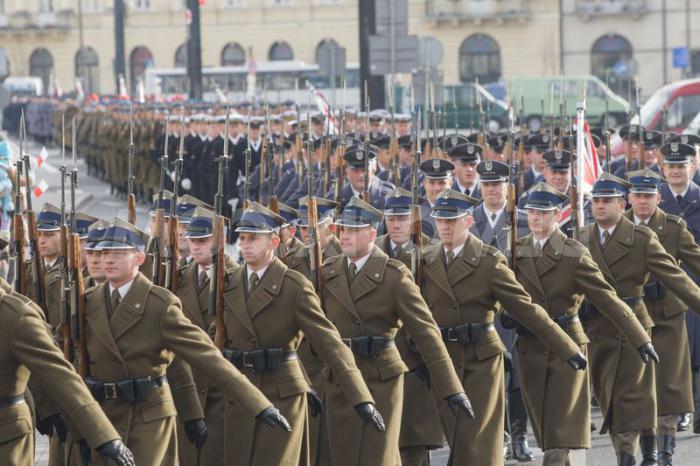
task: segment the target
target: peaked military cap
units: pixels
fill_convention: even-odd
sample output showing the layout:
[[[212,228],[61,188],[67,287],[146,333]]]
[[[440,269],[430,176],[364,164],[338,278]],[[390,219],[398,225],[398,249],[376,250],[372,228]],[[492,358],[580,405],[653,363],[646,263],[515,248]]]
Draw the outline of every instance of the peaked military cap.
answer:
[[[592,198],[603,197],[624,197],[631,185],[629,182],[618,177],[608,173],[603,173],[593,185],[592,194]]]
[[[97,246],[102,239],[106,230],[109,226],[109,222],[103,219],[98,219],[89,226],[87,232],[85,250],[98,250]]]
[[[509,168],[508,164],[494,160],[484,160],[477,165],[476,169],[480,176],[480,180],[483,182],[509,182]]]
[[[345,152],[344,157],[345,162],[349,165],[356,168],[364,167],[365,163],[365,157],[368,157],[370,161],[377,157],[377,150],[376,146],[370,145],[366,147],[363,145],[358,146],[354,146],[350,148]]]
[[[79,235],[80,239],[85,239],[88,235],[88,230],[91,225],[98,220],[98,218],[82,212],[76,212],[75,216],[76,222],[76,231]]]
[[[567,170],[571,168],[571,155],[570,151],[554,149],[556,150],[551,150],[544,153],[543,157],[547,163],[547,165],[550,169],[557,170]]]
[[[329,219],[331,219],[338,204],[337,202],[327,199],[319,197],[316,197],[316,202],[318,222],[322,223]],[[296,221],[296,225],[302,227],[308,227],[308,196],[304,196],[299,199],[299,207],[298,218]]]
[[[281,227],[285,224],[285,219],[259,203],[253,201],[248,208],[244,211],[235,231],[239,233],[277,233]]]
[[[671,142],[662,146],[660,150],[664,157],[664,163],[669,164],[680,164],[689,163],[692,157],[694,157],[696,153],[695,147],[691,145],[678,142]]]
[[[147,235],[140,229],[128,222],[120,218],[116,217],[107,226],[99,243],[97,244],[96,249],[100,250],[111,249],[135,249],[142,252],[146,243]]]
[[[628,124],[621,127],[618,132],[619,136],[623,139],[635,139],[639,140],[640,136],[640,131],[643,136],[644,128],[637,124]]]
[[[562,204],[568,200],[568,197],[546,183],[539,182],[528,191],[525,205],[525,209],[530,209],[547,211],[559,208]]]
[[[153,200],[149,215],[155,215],[156,210],[162,208],[164,212],[166,218],[169,217],[172,197],[173,197],[173,193],[168,190],[164,190],[162,203],[159,203],[159,192],[156,192],[153,196]]]
[[[459,134],[450,134],[438,138],[438,143],[439,147],[444,147],[446,152],[450,153],[452,149],[460,145],[465,144],[470,142],[467,137],[463,135]]]
[[[551,134],[544,132],[539,132],[528,135],[528,144],[533,150],[537,150],[539,152],[543,152],[548,151],[551,143]]]
[[[478,163],[482,156],[484,150],[482,146],[474,143],[467,142],[454,146],[448,153],[449,157],[453,159],[460,160],[468,162],[473,162]]]
[[[36,229],[40,231],[56,231],[61,229],[61,210],[53,204],[46,202],[37,216],[36,223]]]
[[[391,141],[391,137],[387,135],[380,135],[379,137],[370,141],[371,144],[379,148],[380,149],[388,149],[390,145]]]
[[[399,122],[408,123],[412,121],[412,116],[409,114],[402,114],[396,113],[398,114],[394,114],[394,118],[392,119],[396,122]]]
[[[285,220],[285,225],[293,223],[296,221],[299,215],[299,211],[284,203],[278,202],[279,211],[279,215]]]
[[[190,223],[196,207],[203,207],[210,210],[214,209],[212,206],[190,195],[186,194],[179,198],[176,207],[176,213],[179,223]]]
[[[411,135],[403,135],[399,137],[398,136],[397,140],[399,147],[409,150],[411,150],[413,145]]]
[[[420,164],[420,168],[426,178],[431,179],[444,179],[449,177],[451,172],[456,167],[453,163],[445,159],[433,158],[424,161]]]
[[[370,226],[377,229],[383,217],[383,213],[366,202],[356,197],[352,197],[342,211],[340,216],[335,223],[340,226],[352,228],[357,228]]]
[[[647,193],[654,194],[659,192],[659,187],[665,180],[658,174],[652,170],[645,168],[646,169],[634,171],[627,173],[627,178],[631,184],[630,193]]]
[[[400,187],[396,187],[389,193],[385,196],[385,209],[384,214],[385,216],[400,215],[411,215],[412,193],[409,191]]]
[[[683,144],[687,144],[693,146],[700,145],[700,136],[693,134],[681,134],[679,135],[675,135],[669,138],[667,142],[679,142]]]
[[[212,236],[213,232],[213,221],[216,215],[215,211],[199,206],[194,209],[191,220],[188,225],[185,233],[185,237],[190,238],[206,238]]]
[[[455,190],[447,189],[438,196],[432,210],[431,217],[436,218],[451,219],[461,217],[470,213],[474,207],[479,203],[479,200]]]
[[[590,135],[593,142],[594,147],[597,149],[601,146],[602,142],[601,138],[597,135],[592,133]]]
[[[662,140],[662,133],[659,131],[651,130],[647,130],[644,134],[643,139],[645,148],[650,149],[657,148],[661,146]]]

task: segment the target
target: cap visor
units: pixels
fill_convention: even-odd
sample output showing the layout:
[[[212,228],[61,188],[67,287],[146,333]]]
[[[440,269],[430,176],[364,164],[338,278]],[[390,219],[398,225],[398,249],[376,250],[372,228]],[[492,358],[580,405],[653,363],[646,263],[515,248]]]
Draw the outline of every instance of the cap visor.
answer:
[[[430,215],[433,218],[450,219],[454,219],[462,217],[471,213],[468,211],[459,212],[454,211],[440,210],[433,210]]]

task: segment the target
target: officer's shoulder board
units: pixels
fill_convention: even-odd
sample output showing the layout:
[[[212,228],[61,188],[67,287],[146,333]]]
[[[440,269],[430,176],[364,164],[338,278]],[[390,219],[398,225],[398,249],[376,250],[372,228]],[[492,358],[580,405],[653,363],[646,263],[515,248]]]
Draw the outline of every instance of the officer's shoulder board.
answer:
[[[407,269],[406,265],[401,261],[397,259],[391,258],[387,258],[387,266],[400,271]]]
[[[666,213],[666,217],[668,222],[674,223],[679,225],[683,225],[685,221],[684,221],[682,217],[672,214]]]
[[[308,283],[308,281],[305,276],[301,273],[297,271],[296,271],[289,268],[285,271],[285,277],[288,277],[294,281],[300,286],[304,286],[307,281]]]
[[[329,267],[333,265],[338,261],[343,260],[341,259],[345,256],[341,255],[335,255],[337,256],[332,256],[327,258],[324,260],[322,265],[324,268]]]
[[[167,289],[156,285],[151,286],[151,294],[160,300],[165,304],[169,306],[174,304],[178,302],[178,298]]]
[[[490,245],[484,243],[482,247],[482,256],[486,256],[486,255],[494,257],[503,256],[503,255],[497,248]]]
[[[573,239],[567,237],[565,240],[565,244],[563,254],[566,257],[570,256],[573,252],[576,256],[580,256],[588,251],[586,247],[581,243]]]

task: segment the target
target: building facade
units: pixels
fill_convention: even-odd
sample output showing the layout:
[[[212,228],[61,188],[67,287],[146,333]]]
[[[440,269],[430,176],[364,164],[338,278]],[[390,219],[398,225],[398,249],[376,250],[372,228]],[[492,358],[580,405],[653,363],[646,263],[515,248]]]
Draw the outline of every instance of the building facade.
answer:
[[[443,73],[445,83],[507,81],[509,76],[527,75],[593,74],[608,80],[617,91],[623,94],[630,77],[637,75],[642,88],[649,93],[665,81],[675,80],[685,74],[700,73],[700,21],[700,2],[693,0],[408,0],[408,32],[422,37],[433,36],[441,45],[445,55],[438,67]],[[48,87],[53,78],[64,90],[72,90],[78,75],[86,92],[115,93],[113,0],[0,0],[0,47],[4,48],[11,75],[39,75]],[[201,7],[202,66],[243,65],[250,56],[259,61],[292,59],[314,64],[318,45],[332,40],[346,49],[348,63],[359,62],[358,0],[205,0]],[[126,0],[125,30],[127,82],[133,84],[147,67],[168,68],[185,66],[188,16],[184,0]],[[693,48],[689,70],[673,68],[672,49],[688,45]],[[81,30],[84,44],[83,52],[79,54]],[[662,19],[666,22],[664,42]],[[78,1],[83,10],[79,16]]]

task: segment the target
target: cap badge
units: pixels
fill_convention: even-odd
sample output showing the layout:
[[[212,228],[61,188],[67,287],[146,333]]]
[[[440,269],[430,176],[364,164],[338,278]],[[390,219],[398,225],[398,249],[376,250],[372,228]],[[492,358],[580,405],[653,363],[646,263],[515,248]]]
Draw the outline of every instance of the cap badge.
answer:
[[[558,161],[562,160],[563,155],[562,152],[558,151],[556,151],[554,155],[555,155],[555,159]]]
[[[672,144],[671,142],[671,151],[673,152],[677,152],[679,148],[678,144],[677,142],[673,142]]]
[[[488,171],[492,171],[493,167],[493,164],[491,160],[486,160],[484,163],[485,169]]]
[[[440,159],[434,159],[432,162],[432,166],[435,171],[438,171],[440,167]]]
[[[458,138],[457,135],[454,135],[450,138],[450,142],[452,146],[456,146],[458,142]]]
[[[467,148],[467,153],[469,154],[473,154],[474,152],[474,147],[473,145],[469,145]]]
[[[363,159],[364,153],[362,150],[358,150],[356,153],[356,158],[358,161]]]
[[[542,140],[544,143],[548,143],[549,141],[549,135],[547,134],[543,134],[542,136]]]

